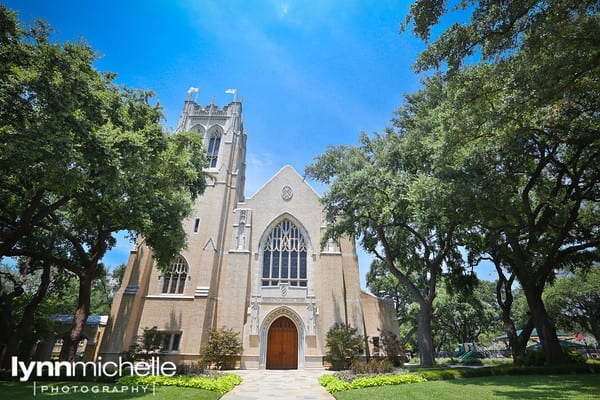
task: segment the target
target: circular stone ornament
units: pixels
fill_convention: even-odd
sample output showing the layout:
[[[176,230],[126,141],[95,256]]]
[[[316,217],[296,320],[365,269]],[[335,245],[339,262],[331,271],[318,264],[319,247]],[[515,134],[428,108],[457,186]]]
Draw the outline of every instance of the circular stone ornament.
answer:
[[[292,199],[293,195],[293,191],[291,187],[286,185],[286,186],[283,187],[281,192],[281,196],[284,201],[288,201]]]

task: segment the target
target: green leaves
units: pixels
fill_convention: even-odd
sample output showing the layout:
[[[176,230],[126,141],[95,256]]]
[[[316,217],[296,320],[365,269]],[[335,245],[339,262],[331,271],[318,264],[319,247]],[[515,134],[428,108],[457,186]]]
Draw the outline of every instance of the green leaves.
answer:
[[[333,375],[322,375],[319,379],[319,383],[330,393],[354,389],[358,389],[370,387],[406,384],[426,382],[428,380],[418,374],[403,374],[401,375],[381,375],[369,377],[360,377],[353,380],[349,383],[342,380]]]
[[[215,364],[218,369],[232,369],[235,365],[235,357],[239,356],[243,349],[239,333],[223,327],[219,329],[211,329],[209,333],[209,338],[207,342],[200,351],[205,361]]]
[[[412,98],[411,114],[403,112],[399,126],[410,128],[408,134],[428,125],[443,144],[444,154],[436,163],[435,176],[455,189],[452,203],[464,218],[469,235],[463,237],[471,252],[493,254],[501,259],[501,263],[515,273],[526,293],[531,313],[539,330],[549,363],[561,361],[562,353],[555,337],[543,337],[554,329],[544,309],[541,294],[547,281],[552,280],[557,269],[586,264],[598,256],[594,250],[600,243],[597,224],[588,216],[597,214],[599,197],[600,123],[597,111],[600,105],[598,36],[600,32],[599,6],[597,2],[568,0],[546,1],[513,0],[502,2],[481,0],[459,2],[457,9],[463,11],[462,22],[448,28],[428,46],[417,62],[417,70],[449,68],[427,80],[423,92]],[[444,1],[425,1],[412,8],[408,20],[414,22],[415,33],[423,38],[438,20]],[[474,236],[483,236],[488,247],[480,248]],[[431,11],[420,5],[435,4]]]
[[[492,0],[475,0],[448,2],[444,0],[418,0],[411,6],[410,13],[404,24],[405,31],[411,23],[415,36],[429,42],[431,28],[438,23],[444,14],[451,13],[458,22],[448,28],[431,42],[426,50],[420,55],[415,67],[419,72],[431,69],[440,69],[446,62],[451,72],[456,71],[474,56],[480,57],[482,62],[494,62],[507,57],[526,48],[541,49],[548,48],[551,52],[556,43],[563,41],[573,34],[578,42],[583,38],[592,38],[591,32],[597,33],[597,25],[598,3],[592,0],[551,0],[544,1],[516,0],[500,2]],[[446,3],[452,4],[446,8]],[[574,24],[576,29],[570,29]]]
[[[357,329],[347,324],[337,323],[331,327],[327,333],[326,340],[326,346],[329,348],[324,359],[332,364],[332,368],[337,370],[342,369],[347,369],[350,365],[356,356],[363,352],[363,337],[357,333]]]
[[[125,376],[118,379],[118,384],[131,386],[144,385],[171,386],[195,388],[207,390],[222,394],[227,393],[242,382],[242,378],[238,375],[232,374],[225,374],[216,378],[205,376]]]
[[[93,65],[97,55],[86,43],[51,43],[49,27],[41,21],[27,31],[19,27],[15,14],[0,5],[0,24],[8,30],[2,31],[0,53],[0,167],[0,256],[26,256],[36,261],[43,260],[55,267],[68,270],[79,277],[78,317],[71,336],[72,357],[84,321],[90,309],[90,289],[101,258],[115,244],[114,233],[126,230],[145,237],[147,243],[153,247],[159,264],[166,265],[185,245],[185,235],[181,222],[191,211],[193,200],[204,191],[206,182],[204,153],[200,136],[186,133],[167,135],[159,124],[161,116],[160,107],[150,104],[152,92],[121,87],[113,83],[116,74],[98,72]]]

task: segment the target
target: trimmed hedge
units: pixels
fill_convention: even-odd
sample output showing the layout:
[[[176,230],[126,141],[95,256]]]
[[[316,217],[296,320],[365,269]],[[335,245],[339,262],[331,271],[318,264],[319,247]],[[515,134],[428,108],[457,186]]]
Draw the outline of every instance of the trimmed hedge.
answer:
[[[407,374],[397,375],[379,375],[368,377],[359,377],[347,382],[331,374],[324,375],[319,378],[319,382],[328,392],[332,393],[342,391],[376,386],[393,385],[412,383],[417,383],[429,381],[492,376],[521,375],[548,375],[600,373],[600,364],[592,363],[574,364],[560,366],[542,367],[524,367],[503,365],[494,367],[468,368],[461,367],[455,368],[427,369],[421,369]]]
[[[426,379],[418,375],[413,374],[393,375],[381,375],[370,377],[362,377],[354,379],[351,383],[346,382],[332,375],[328,374],[329,375],[324,375],[319,378],[319,383],[330,393],[348,390],[379,386],[395,385],[426,382]]]
[[[561,374],[575,374],[600,373],[600,365],[596,364],[589,364],[573,364],[558,366],[542,366],[536,367],[504,366],[476,368],[466,368],[462,367],[437,369],[419,369],[416,373],[429,381],[438,380],[492,376],[519,375],[538,375]]]
[[[172,386],[194,388],[203,389],[223,394],[231,391],[234,387],[242,382],[242,378],[234,374],[228,374],[220,376],[216,379],[208,377],[194,376],[175,376],[171,377],[165,376],[129,376],[123,377],[118,380],[118,384],[129,385],[145,385]]]

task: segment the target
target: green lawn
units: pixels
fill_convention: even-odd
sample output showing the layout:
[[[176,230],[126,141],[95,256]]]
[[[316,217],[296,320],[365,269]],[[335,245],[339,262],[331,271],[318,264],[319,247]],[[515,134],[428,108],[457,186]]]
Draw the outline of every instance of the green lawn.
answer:
[[[577,400],[596,399],[600,398],[600,377],[596,374],[576,375],[519,376],[506,376],[460,379],[393,386],[377,387],[339,392],[334,394],[337,400],[384,400],[391,399],[414,400],[464,400],[475,399],[480,400],[497,399],[530,399]]]
[[[0,381],[0,398],[13,400],[36,399],[53,399],[58,400],[65,399],[71,399],[84,400],[88,399],[111,400],[134,399],[154,400],[159,399],[196,400],[216,400],[222,396],[218,393],[201,389],[185,388],[168,386],[156,387],[154,393],[152,387],[148,387],[145,394],[143,388],[139,387],[139,393],[132,393],[130,388],[123,391],[120,385],[88,382],[53,382],[49,383],[41,382],[36,383],[36,390],[34,398],[34,388],[31,382],[24,383]],[[59,393],[50,393],[51,389],[50,386],[53,386],[59,390]],[[113,391],[115,387],[120,393],[113,392],[105,393],[101,391]],[[76,386],[77,392],[74,392],[73,386]],[[92,390],[101,392],[92,394]],[[82,394],[82,390],[89,392]],[[68,388],[68,394],[61,391],[67,391]],[[107,385],[107,389],[103,388]]]

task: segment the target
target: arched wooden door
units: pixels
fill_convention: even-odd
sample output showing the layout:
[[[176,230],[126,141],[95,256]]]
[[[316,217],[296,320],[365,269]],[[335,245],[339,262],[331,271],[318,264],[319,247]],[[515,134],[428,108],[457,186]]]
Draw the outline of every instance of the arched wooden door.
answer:
[[[289,318],[282,316],[273,322],[269,329],[267,341],[267,356],[266,369],[297,369],[298,361],[298,334],[296,326]]]

